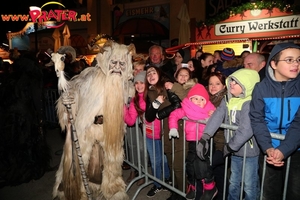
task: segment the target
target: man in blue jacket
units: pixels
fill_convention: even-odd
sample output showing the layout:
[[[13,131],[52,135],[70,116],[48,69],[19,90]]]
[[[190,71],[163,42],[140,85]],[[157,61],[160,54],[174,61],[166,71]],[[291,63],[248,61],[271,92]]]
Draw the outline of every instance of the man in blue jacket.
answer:
[[[300,126],[299,122],[300,92],[300,46],[293,43],[279,43],[272,50],[266,66],[266,76],[261,82],[257,84],[253,92],[250,107],[250,116],[252,129],[258,143],[263,153],[267,155],[266,162],[266,172],[264,178],[262,194],[264,200],[279,200],[283,199],[283,194],[284,178],[286,170],[285,161],[287,157],[291,156],[290,173],[288,180],[286,199],[300,199],[300,192],[299,188],[300,180],[300,170],[297,169],[300,164],[300,152],[298,148],[300,144]],[[275,133],[285,135],[285,140],[273,139],[270,133]]]

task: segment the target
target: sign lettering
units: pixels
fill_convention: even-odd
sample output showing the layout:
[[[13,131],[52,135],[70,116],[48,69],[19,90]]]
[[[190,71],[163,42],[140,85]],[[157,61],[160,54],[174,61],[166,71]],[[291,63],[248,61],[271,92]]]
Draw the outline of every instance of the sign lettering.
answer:
[[[154,7],[142,7],[144,8],[140,8],[130,9],[126,10],[126,16],[135,16],[139,15],[152,14],[154,13]]]
[[[233,6],[237,6],[242,4],[243,3],[249,2],[249,0],[208,0],[210,1],[206,1],[206,18],[211,17],[223,12],[228,8]]]
[[[219,36],[220,35],[244,34],[250,33],[267,32],[274,31],[287,30],[291,30],[300,29],[300,25],[299,20],[300,16],[298,15],[290,15],[292,16],[288,16],[273,18],[269,18],[257,20],[245,21],[234,22],[217,24],[215,26],[215,35]]]

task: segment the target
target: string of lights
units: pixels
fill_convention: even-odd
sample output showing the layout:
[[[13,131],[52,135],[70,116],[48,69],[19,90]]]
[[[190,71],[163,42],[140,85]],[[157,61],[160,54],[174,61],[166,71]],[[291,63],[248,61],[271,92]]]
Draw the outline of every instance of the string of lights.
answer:
[[[241,4],[240,6],[232,7],[230,7],[223,12],[219,14],[214,17],[204,20],[206,21],[201,20],[196,23],[197,28],[198,27],[204,27],[212,25],[214,25],[229,18],[233,16],[240,15],[242,19],[245,11],[250,10],[260,10],[265,9],[269,10],[269,11],[271,15],[273,8],[278,8],[281,12],[285,12],[295,14],[299,14],[300,12],[300,6],[294,5],[286,4],[281,0],[265,1],[261,1],[249,2]]]

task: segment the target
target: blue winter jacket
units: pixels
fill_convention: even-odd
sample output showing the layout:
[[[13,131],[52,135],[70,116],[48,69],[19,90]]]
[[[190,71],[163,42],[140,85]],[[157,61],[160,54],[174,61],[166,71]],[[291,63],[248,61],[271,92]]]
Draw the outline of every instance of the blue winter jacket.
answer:
[[[300,49],[300,46],[292,43],[282,43],[276,45],[272,50],[266,66],[266,77],[259,83],[255,87],[252,96],[252,100],[250,104],[250,111],[249,115],[251,120],[251,124],[253,132],[260,147],[264,153],[270,148],[278,148],[286,158],[300,146],[300,136],[299,112],[300,100],[300,78],[299,74],[295,79],[288,80],[290,81],[280,82],[276,81],[274,77],[274,73],[270,63],[273,57],[278,53],[287,48],[295,48]],[[285,140],[281,141],[277,139],[272,139],[270,133],[285,134]],[[297,113],[298,118],[295,119]]]

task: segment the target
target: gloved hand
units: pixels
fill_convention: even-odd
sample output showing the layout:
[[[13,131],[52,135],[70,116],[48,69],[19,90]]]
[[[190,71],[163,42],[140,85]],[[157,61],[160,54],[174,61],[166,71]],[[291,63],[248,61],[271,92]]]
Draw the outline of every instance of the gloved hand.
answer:
[[[224,158],[228,156],[235,151],[233,150],[229,147],[228,143],[224,145],[223,152],[223,156]]]
[[[75,103],[74,99],[75,99],[73,95],[67,92],[63,92],[61,95],[62,102],[64,105],[68,105],[73,104]]]
[[[177,129],[173,128],[171,129],[170,130],[169,135],[169,139],[173,138],[171,137],[175,137],[179,138],[179,134]]]
[[[202,136],[202,137],[198,142],[196,148],[197,153],[198,157],[202,160],[205,160],[205,155],[207,154],[209,147],[209,145],[210,135],[209,135],[206,133],[205,132]]]

